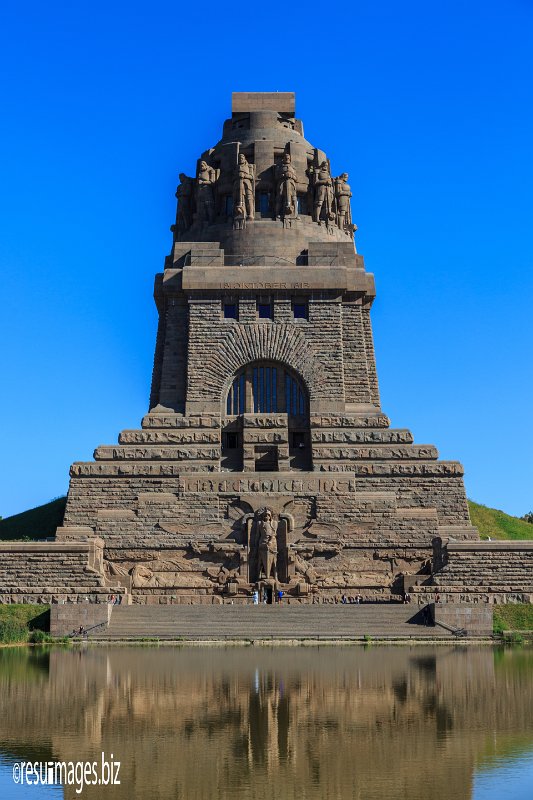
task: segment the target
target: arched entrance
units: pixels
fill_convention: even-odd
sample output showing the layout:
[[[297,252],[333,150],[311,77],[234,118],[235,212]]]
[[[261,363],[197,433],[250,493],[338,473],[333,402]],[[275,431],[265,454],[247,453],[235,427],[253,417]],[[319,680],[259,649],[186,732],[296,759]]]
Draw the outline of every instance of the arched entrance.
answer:
[[[278,362],[268,361],[255,361],[240,369],[233,379],[223,400],[222,469],[237,471],[243,470],[245,444],[253,445],[253,470],[258,471],[277,471],[282,468],[282,462],[292,470],[311,470],[311,451],[308,392],[303,381],[292,369]],[[243,433],[243,420],[246,415],[255,415],[257,427],[264,434],[252,436],[257,440],[246,444]],[[286,428],[283,424],[262,427],[260,416],[271,417],[275,415],[286,415]]]

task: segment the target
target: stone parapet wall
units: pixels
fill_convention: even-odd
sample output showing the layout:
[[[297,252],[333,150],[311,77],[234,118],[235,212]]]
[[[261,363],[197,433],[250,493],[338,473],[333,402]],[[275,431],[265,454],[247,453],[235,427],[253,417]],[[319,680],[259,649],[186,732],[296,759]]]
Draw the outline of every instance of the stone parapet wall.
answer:
[[[461,606],[454,604],[433,603],[430,607],[433,620],[437,626],[443,625],[449,628],[462,630],[466,631],[468,635],[491,635],[493,631],[493,613],[491,607],[469,606]]]
[[[55,636],[68,636],[79,630],[80,626],[86,631],[90,628],[90,634],[94,635],[94,630],[97,625],[100,632],[106,629],[110,621],[113,607],[105,599],[97,603],[62,603],[52,605],[50,611],[50,633]]]
[[[39,542],[18,542],[0,543],[0,602],[5,603],[17,602],[28,603],[55,603],[65,601],[76,602],[79,598],[99,602],[100,597],[106,599],[111,589],[106,585],[103,568],[103,541],[94,538],[90,541],[76,542],[69,541]]]
[[[433,596],[438,595],[440,604],[470,604],[527,603],[533,602],[533,541],[455,541],[443,538],[443,534],[450,535],[451,529],[444,526],[433,542],[433,573],[430,580],[423,585],[412,585],[412,592],[419,603],[425,603]]]

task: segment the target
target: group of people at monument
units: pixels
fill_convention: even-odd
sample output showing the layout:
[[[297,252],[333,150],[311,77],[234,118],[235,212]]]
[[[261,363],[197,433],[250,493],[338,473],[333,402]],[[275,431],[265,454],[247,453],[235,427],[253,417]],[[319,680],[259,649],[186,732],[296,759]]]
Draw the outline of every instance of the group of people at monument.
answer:
[[[318,164],[309,163],[305,172],[305,178],[298,175],[289,152],[284,152],[280,162],[272,166],[270,179],[261,178],[267,190],[263,194],[268,197],[269,212],[278,220],[300,219],[302,203],[315,223],[328,226],[336,226],[351,236],[356,228],[352,223],[350,201],[352,194],[348,181],[348,173],[332,178],[328,161],[324,159]],[[217,191],[220,180],[220,171],[203,160],[199,162],[195,180],[180,172],[176,196],[178,200],[176,224],[173,228],[178,235],[184,234],[195,222],[202,226],[212,224],[217,216],[217,210],[227,217],[229,209],[236,229],[244,228],[246,221],[255,219],[256,187],[255,165],[248,162],[246,155],[240,152],[230,178],[232,188],[231,203],[217,209],[217,202],[221,196]],[[307,192],[297,192],[305,179]],[[229,176],[224,176],[226,186]]]

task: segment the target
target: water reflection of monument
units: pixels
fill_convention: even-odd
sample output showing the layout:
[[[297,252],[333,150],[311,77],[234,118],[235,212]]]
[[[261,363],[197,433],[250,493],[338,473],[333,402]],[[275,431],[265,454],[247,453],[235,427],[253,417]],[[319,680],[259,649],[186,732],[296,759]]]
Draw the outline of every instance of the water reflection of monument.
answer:
[[[41,746],[56,759],[91,759],[104,750],[123,760],[123,783],[113,793],[114,798],[227,797],[238,798],[270,798],[275,785],[277,797],[323,797],[342,798],[382,798],[396,795],[399,787],[412,800],[470,800],[474,768],[495,748],[501,753],[516,740],[533,747],[533,653],[504,653],[501,657],[489,649],[420,648],[331,649],[249,648],[168,650],[122,649],[52,652],[48,664],[30,654],[0,651],[0,739],[4,752],[19,753]],[[101,797],[88,789],[86,797]]]

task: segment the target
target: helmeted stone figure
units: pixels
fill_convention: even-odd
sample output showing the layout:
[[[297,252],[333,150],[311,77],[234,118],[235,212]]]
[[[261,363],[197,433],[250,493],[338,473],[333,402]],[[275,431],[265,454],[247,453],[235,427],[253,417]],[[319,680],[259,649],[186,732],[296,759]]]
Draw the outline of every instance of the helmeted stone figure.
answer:
[[[192,223],[193,179],[180,172],[179,178],[180,182],[177,188],[175,195],[178,200],[176,223],[177,232],[182,233],[188,229]]]
[[[208,165],[206,161],[201,161],[198,169],[197,178],[197,202],[198,218],[201,223],[211,223],[214,219],[214,198],[213,189],[216,182],[216,173],[214,169]]]
[[[314,173],[314,182],[315,192],[314,199],[313,218],[315,222],[320,223],[322,216],[326,221],[332,219],[332,202],[333,198],[332,187],[332,183],[328,163],[324,160],[319,167]]]
[[[248,163],[244,154],[240,153],[238,159],[238,163],[234,173],[233,190],[234,209],[244,210],[247,218],[254,219],[255,205],[254,201],[255,191],[253,166]]]
[[[258,575],[267,579],[273,578],[277,580],[277,556],[278,552],[277,541],[277,532],[272,510],[267,507],[259,509],[255,514],[254,523],[256,530],[256,541],[258,541]]]
[[[297,177],[296,172],[291,162],[291,157],[289,153],[285,153],[281,164],[277,167],[276,174],[277,183],[276,200],[276,218],[291,217],[295,217],[297,213],[297,198],[296,185]]]
[[[352,195],[350,187],[347,182],[349,176],[347,173],[343,173],[335,179],[335,192],[337,224],[341,230],[347,229],[351,224],[351,216],[350,199]]]

